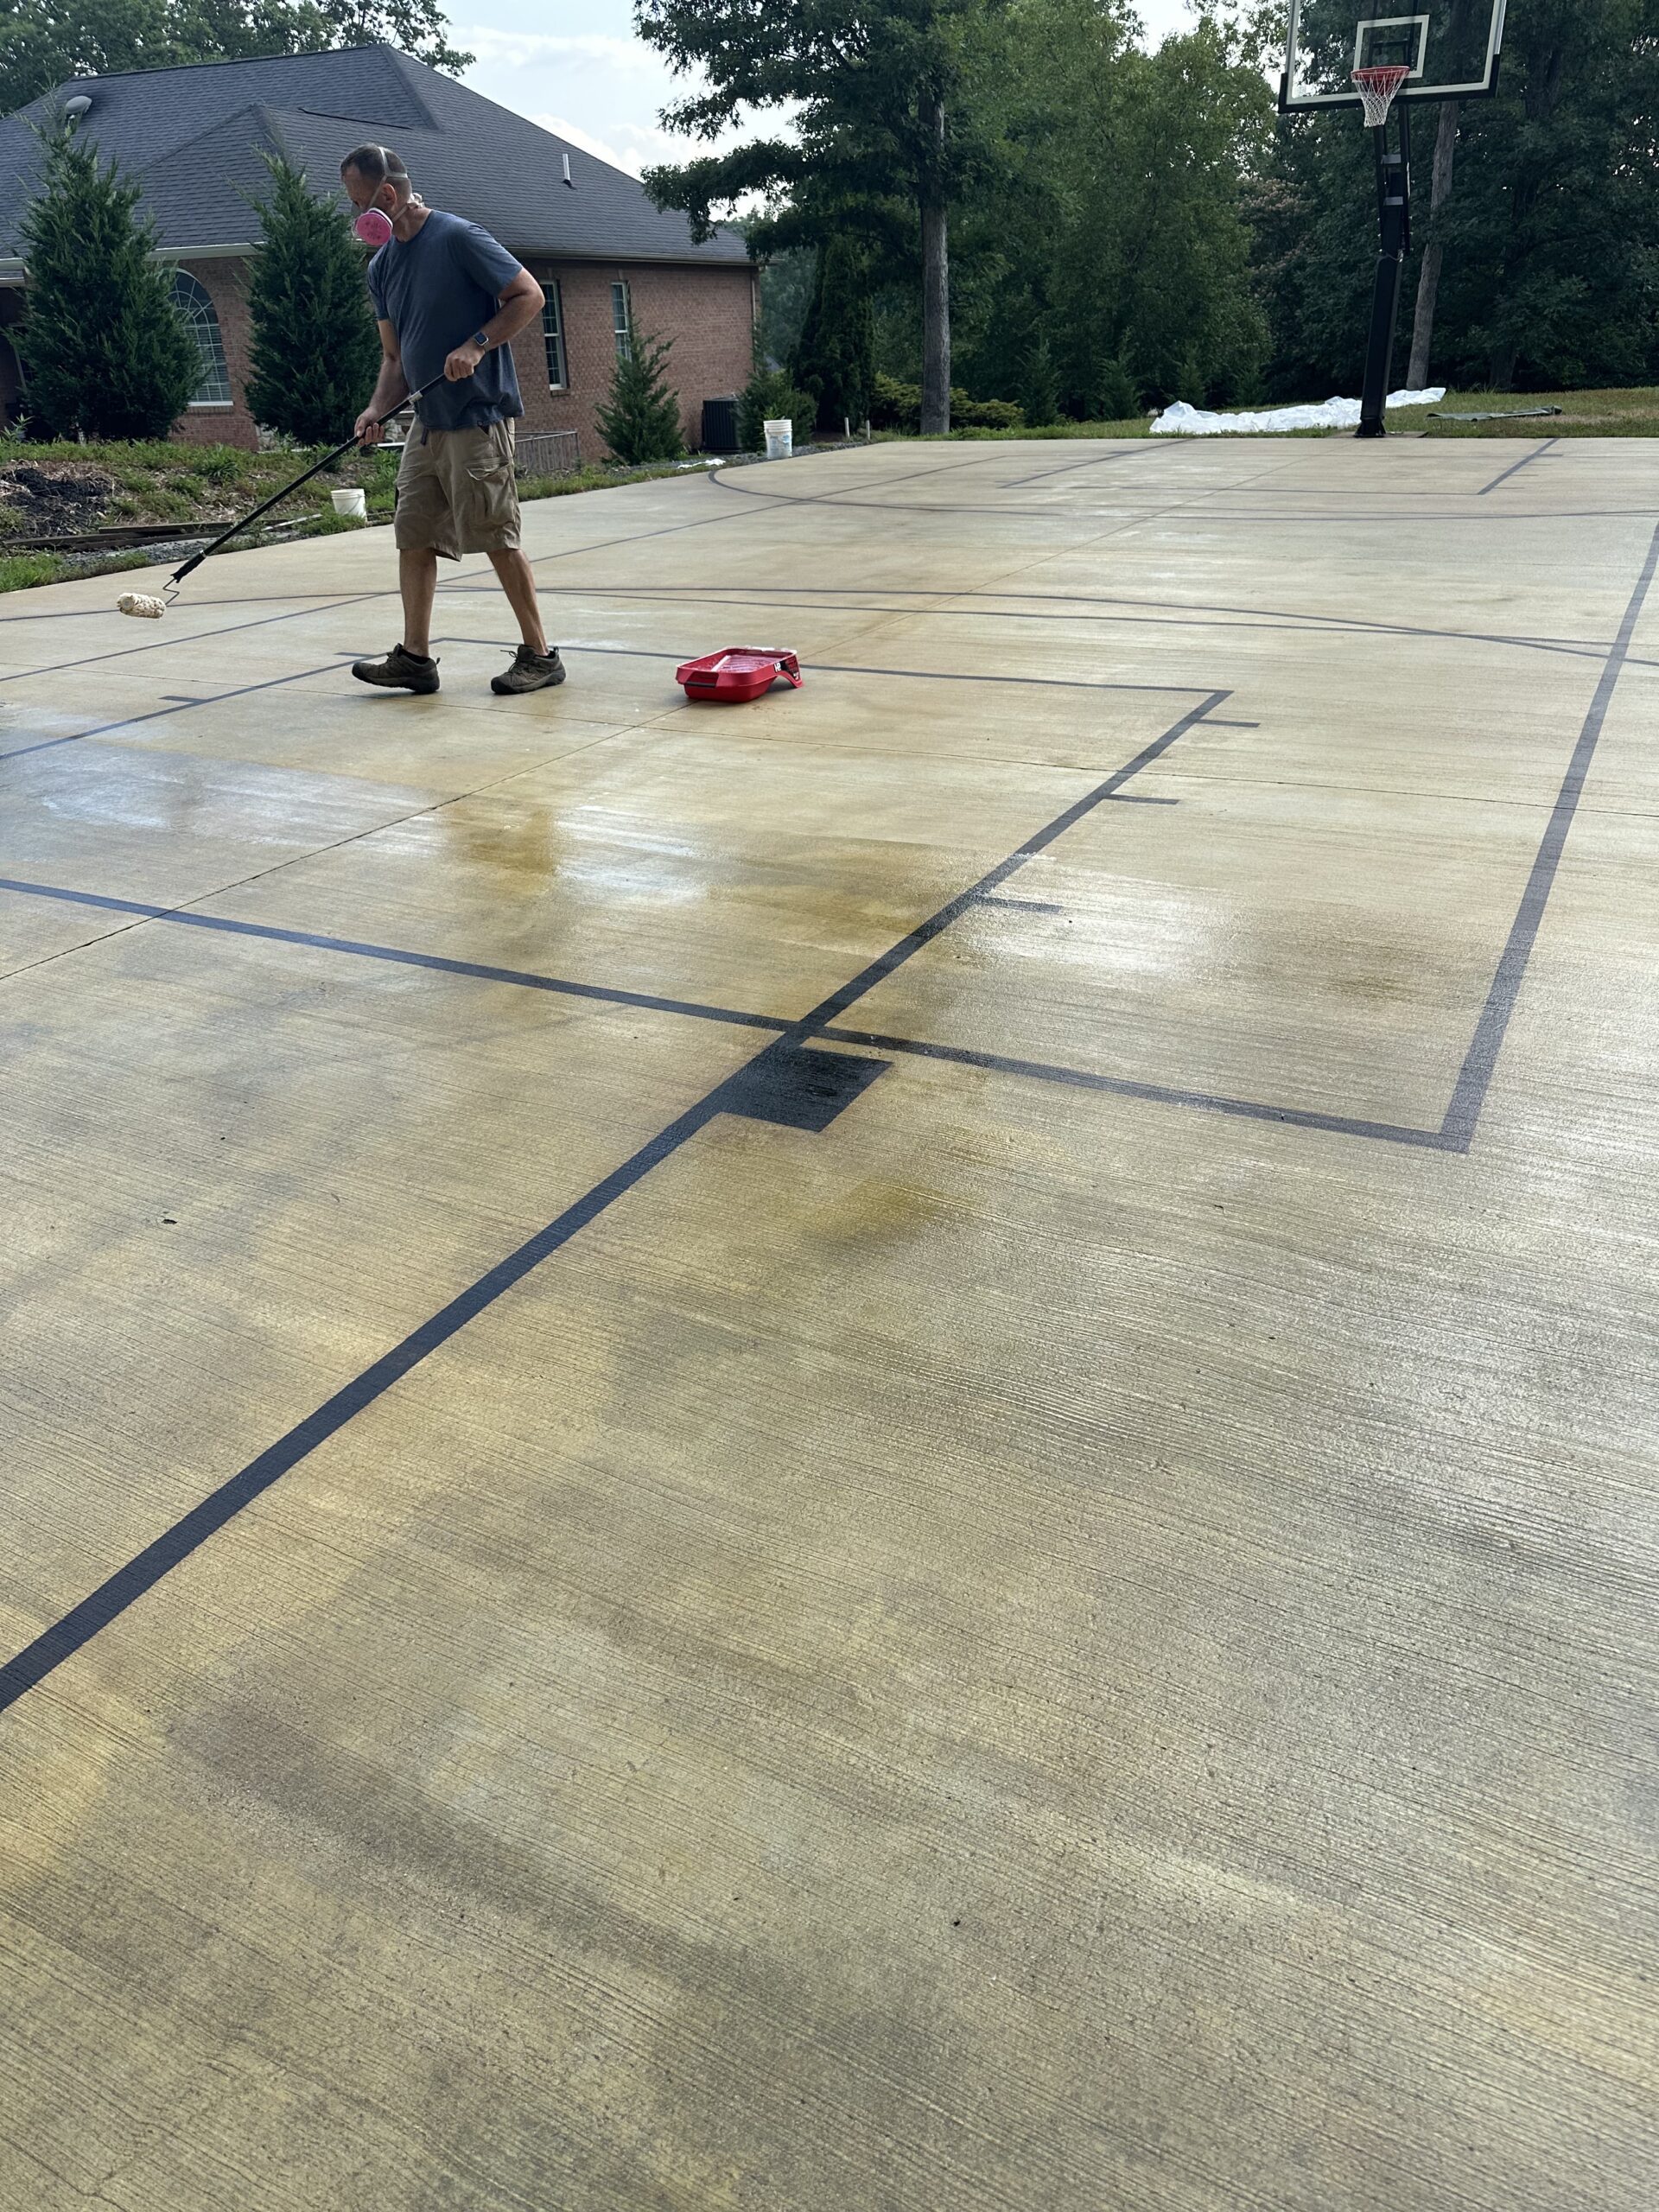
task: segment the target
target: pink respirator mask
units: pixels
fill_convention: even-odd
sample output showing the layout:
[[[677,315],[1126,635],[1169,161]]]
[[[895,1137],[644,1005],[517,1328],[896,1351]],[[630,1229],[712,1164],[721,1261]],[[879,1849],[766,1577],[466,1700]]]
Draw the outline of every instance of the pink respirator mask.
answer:
[[[372,207],[364,211],[357,216],[353,226],[357,238],[372,249],[378,250],[390,242],[394,236],[392,221],[383,211]]]

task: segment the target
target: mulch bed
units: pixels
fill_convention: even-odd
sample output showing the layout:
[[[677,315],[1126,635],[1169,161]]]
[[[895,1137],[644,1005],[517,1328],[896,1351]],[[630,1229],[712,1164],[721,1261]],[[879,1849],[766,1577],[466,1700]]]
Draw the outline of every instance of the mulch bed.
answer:
[[[0,536],[67,535],[94,528],[118,489],[114,479],[93,464],[68,461],[43,461],[0,466],[0,505],[16,510],[24,519],[21,529],[0,532]]]

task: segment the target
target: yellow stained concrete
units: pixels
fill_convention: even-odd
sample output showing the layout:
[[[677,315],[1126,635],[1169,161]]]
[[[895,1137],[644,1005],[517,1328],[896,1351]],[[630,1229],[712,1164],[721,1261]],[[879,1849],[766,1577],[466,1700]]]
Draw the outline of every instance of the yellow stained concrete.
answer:
[[[556,695],[493,701],[506,613],[475,562],[445,577],[436,699],[370,696],[344,670],[397,628],[384,534],[216,561],[153,636],[113,615],[110,579],[19,597],[0,612],[0,980],[8,1328],[0,1373],[0,1666],[586,1192],[582,1226],[393,1382],[297,1445],[285,1471],[0,1709],[0,2206],[7,2212],[484,2209],[663,2212],[1633,2212],[1649,2199],[1655,1319],[1659,592],[1635,625],[1469,1150],[1410,1140],[1438,1131],[1659,521],[1659,461],[1639,445],[1393,442],[883,448],[531,508],[526,537],[573,673]],[[683,1116],[1006,857],[1219,693],[1203,720],[1020,870],[831,1013],[816,1049],[893,1064],[823,1131]],[[807,688],[730,712],[683,704],[674,661],[734,639],[798,647]]]

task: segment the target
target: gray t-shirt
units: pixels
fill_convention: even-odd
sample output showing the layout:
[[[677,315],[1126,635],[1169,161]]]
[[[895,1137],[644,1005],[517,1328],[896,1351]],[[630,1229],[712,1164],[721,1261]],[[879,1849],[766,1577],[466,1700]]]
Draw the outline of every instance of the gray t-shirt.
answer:
[[[497,313],[500,292],[520,273],[520,264],[484,229],[450,213],[433,210],[410,241],[391,240],[377,252],[369,264],[368,283],[377,316],[394,326],[406,378],[411,391],[441,373],[448,353],[465,342]],[[472,378],[439,385],[419,404],[420,419],[434,430],[481,427],[524,413],[511,346],[499,346],[486,354]]]

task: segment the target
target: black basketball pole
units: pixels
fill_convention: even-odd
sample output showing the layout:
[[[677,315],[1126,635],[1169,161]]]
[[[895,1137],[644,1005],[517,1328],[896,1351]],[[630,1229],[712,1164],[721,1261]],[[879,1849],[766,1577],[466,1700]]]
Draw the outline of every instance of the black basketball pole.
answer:
[[[1394,110],[1399,119],[1398,150],[1389,145],[1389,118],[1372,131],[1376,154],[1380,238],[1358,436],[1365,439],[1386,436],[1386,403],[1391,382],[1404,262],[1410,245],[1410,143],[1408,105],[1400,100]]]

